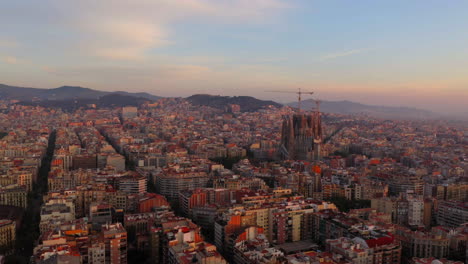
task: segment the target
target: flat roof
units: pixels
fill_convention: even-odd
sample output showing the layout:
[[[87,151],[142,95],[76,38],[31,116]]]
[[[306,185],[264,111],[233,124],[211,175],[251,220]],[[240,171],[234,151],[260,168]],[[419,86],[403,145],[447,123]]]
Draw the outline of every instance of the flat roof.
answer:
[[[282,244],[280,245],[276,245],[275,248],[280,250],[288,254],[296,252],[300,252],[309,251],[312,249],[314,249],[318,248],[318,245],[311,240],[304,240],[300,241],[292,242]]]

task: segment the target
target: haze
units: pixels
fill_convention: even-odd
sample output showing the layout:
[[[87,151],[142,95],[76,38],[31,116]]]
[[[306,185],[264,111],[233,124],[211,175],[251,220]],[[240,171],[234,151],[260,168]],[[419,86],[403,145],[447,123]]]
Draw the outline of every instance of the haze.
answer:
[[[57,87],[63,85],[75,85],[110,91],[114,90],[141,91],[163,96],[186,96],[197,93],[232,95],[247,95],[284,102],[293,101],[295,96],[264,92],[268,90],[294,90],[298,87],[316,92],[318,97],[325,100],[349,100],[371,104],[411,106],[446,113],[467,113],[468,89],[468,1],[395,1],[229,0],[154,0],[130,1],[126,0],[38,1],[0,1],[0,83],[33,87]]]

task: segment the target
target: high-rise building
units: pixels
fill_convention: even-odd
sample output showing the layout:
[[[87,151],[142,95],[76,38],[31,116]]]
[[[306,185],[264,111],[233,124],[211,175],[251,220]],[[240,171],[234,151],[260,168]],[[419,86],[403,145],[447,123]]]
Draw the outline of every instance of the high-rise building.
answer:
[[[424,189],[424,195],[427,197],[433,197],[439,200],[452,200],[468,202],[468,184],[458,183],[459,182],[452,184],[425,184]]]
[[[312,114],[295,114],[284,118],[282,128],[282,133],[280,149],[280,154],[284,159],[303,160],[317,160],[320,156],[320,146],[322,139],[322,129],[320,111]]]
[[[398,197],[387,197],[375,198],[371,199],[371,208],[375,209],[380,212],[388,214],[392,216],[392,222],[396,224],[414,227],[422,227],[427,221],[426,217],[430,217],[430,206],[428,212],[425,212],[426,205],[425,201],[422,196],[414,195],[401,195]]]
[[[418,231],[412,231],[409,229],[402,226],[397,226],[395,233],[396,237],[400,242],[402,246],[402,251],[405,256],[410,258],[414,257],[425,258],[430,257],[443,258],[449,256],[449,246],[450,242],[449,238],[445,237],[441,235],[428,232]]]
[[[445,226],[455,228],[463,224],[468,222],[468,203],[459,202],[455,201],[441,201],[438,207],[437,216],[437,224]]]
[[[169,201],[178,201],[179,195],[180,190],[200,188],[206,187],[208,182],[209,178],[206,172],[202,171],[188,171],[186,172],[172,172],[160,173],[155,175],[156,184],[156,188],[158,193],[165,196]]]
[[[3,220],[0,220],[0,252],[7,255],[12,253],[14,248],[16,236],[16,222],[9,220],[5,219],[1,219]]]
[[[26,208],[27,204],[27,190],[24,186],[12,185],[8,185],[10,186],[0,187],[0,205],[6,205],[15,206],[19,207]]]
[[[128,176],[119,177],[118,180],[119,190],[120,190],[127,193],[142,194],[146,192],[147,188],[147,178],[143,176],[137,175],[126,175]]]
[[[102,230],[104,238],[105,246],[105,259],[106,263],[113,264],[123,264],[127,263],[127,233],[124,227],[120,223],[112,224],[111,225],[107,224],[102,226]]]
[[[98,230],[104,224],[112,222],[112,207],[110,204],[102,203],[93,203],[90,205],[89,216],[94,228]]]
[[[88,263],[93,264],[106,263],[105,260],[106,262],[105,255],[106,257],[105,250],[105,245],[104,243],[100,241],[96,241],[96,242],[91,244],[88,249]]]
[[[179,194],[179,205],[184,215],[191,215],[191,209],[194,207],[205,206],[207,203],[207,193],[208,192],[203,189],[195,189],[191,190],[182,190]]]

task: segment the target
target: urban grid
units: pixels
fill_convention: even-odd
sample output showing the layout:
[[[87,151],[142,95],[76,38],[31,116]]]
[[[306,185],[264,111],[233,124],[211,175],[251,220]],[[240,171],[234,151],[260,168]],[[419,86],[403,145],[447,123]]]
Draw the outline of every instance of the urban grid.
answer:
[[[7,260],[26,258],[29,263],[246,263],[338,263],[384,264],[389,263],[467,263],[468,222],[467,133],[462,127],[442,121],[394,121],[369,117],[322,113],[318,107],[312,111],[268,105],[256,111],[244,112],[238,104],[227,104],[222,109],[194,104],[183,98],[163,98],[136,106],[98,108],[92,105],[67,112],[57,108],[18,104],[13,100],[1,101],[0,128],[5,131],[0,141],[0,250]]]
[[[0,264],[468,264],[468,1],[444,0],[135,0],[0,0]]]

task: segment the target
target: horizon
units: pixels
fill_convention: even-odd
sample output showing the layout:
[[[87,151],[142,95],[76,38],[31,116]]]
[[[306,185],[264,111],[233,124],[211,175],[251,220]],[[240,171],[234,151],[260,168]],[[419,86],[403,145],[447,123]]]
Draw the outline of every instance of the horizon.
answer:
[[[357,3],[337,1],[228,0],[132,1],[103,1],[58,2],[52,1],[8,1],[0,3],[0,81],[12,86],[53,88],[68,83],[78,86],[104,91],[145,92],[162,97],[185,97],[195,94],[208,94],[229,96],[242,95],[283,103],[295,102],[295,94],[271,94],[267,90],[310,90],[315,92],[313,98],[329,101],[349,101],[370,105],[418,108],[444,114],[460,114],[468,112],[465,103],[468,98],[468,36],[464,34],[468,24],[466,13],[468,3],[415,1],[410,3],[401,0],[388,3],[365,1]]]
[[[364,103],[357,101],[353,101],[346,99],[339,100],[319,100],[322,102],[338,103],[343,102],[347,102],[357,104],[361,104],[366,106],[383,107],[406,108],[431,112],[435,114],[442,114],[444,113],[435,112],[431,110],[422,108],[418,108],[404,105],[390,105],[380,104]],[[86,87],[71,85],[62,85],[58,87],[47,88],[39,87],[23,87],[1,83],[0,85],[4,85],[12,87],[24,88],[41,89],[45,89],[49,90],[62,88],[65,87],[71,87],[80,88],[112,93],[127,92],[122,90],[108,91],[95,89],[91,87]],[[203,93],[193,94],[186,96],[159,96],[158,94],[154,94],[150,92],[132,91],[128,93],[138,94],[141,93],[146,93],[150,95],[157,96],[164,98],[187,98],[194,95],[202,95],[227,97],[244,96],[250,96],[248,95],[233,95],[215,94]],[[297,95],[293,95],[294,99],[291,101],[285,101],[283,102],[279,100],[269,99],[263,99],[259,97],[251,96],[257,99],[268,101],[269,100],[286,106],[292,104],[297,103]],[[303,98],[302,102],[310,101],[311,100],[316,100],[313,98]],[[456,116],[457,112],[453,114]]]

